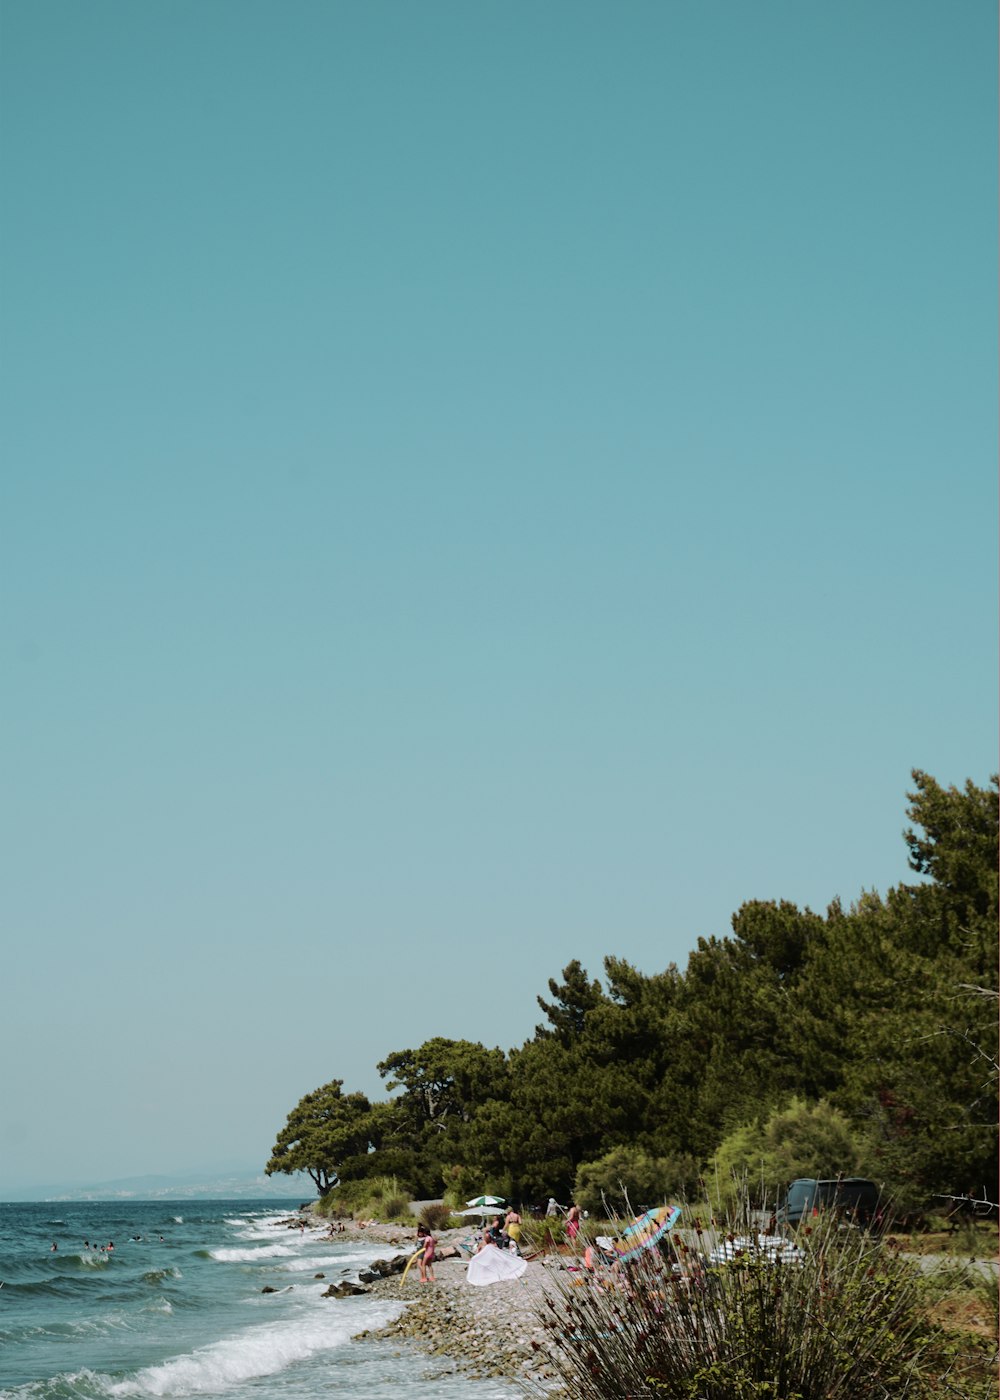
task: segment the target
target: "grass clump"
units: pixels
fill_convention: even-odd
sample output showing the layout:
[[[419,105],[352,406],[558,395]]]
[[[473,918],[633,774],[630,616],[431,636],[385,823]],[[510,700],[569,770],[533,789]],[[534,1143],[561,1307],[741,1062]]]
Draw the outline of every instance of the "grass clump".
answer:
[[[366,1178],[342,1182],[327,1195],[320,1204],[320,1212],[339,1218],[371,1218],[386,1222],[409,1222],[412,1218],[409,1208],[410,1195],[406,1185],[393,1176]]]
[[[995,1398],[995,1354],[939,1326],[928,1306],[927,1284],[919,1269],[870,1233],[841,1227],[834,1214],[822,1215],[794,1237],[799,1251],[768,1258],[758,1247],[758,1227],[745,1198],[723,1222],[690,1221],[654,1247],[640,1251],[631,1262],[579,1273],[541,1311],[557,1373],[575,1400],[778,1400],[918,1400],[945,1395],[971,1400]],[[713,1262],[723,1248],[729,1261]]]
[[[449,1227],[453,1212],[449,1206],[438,1202],[429,1202],[422,1208],[419,1219],[421,1223],[434,1233]]]

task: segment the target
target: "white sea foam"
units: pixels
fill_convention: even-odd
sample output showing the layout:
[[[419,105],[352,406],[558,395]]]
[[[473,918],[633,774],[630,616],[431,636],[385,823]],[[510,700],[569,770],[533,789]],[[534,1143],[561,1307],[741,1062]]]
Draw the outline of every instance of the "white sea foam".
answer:
[[[88,1397],[105,1394],[107,1390],[107,1378],[100,1375],[87,1368],[83,1368],[76,1372],[65,1372],[49,1380],[39,1380],[26,1383],[15,1388],[0,1390],[0,1400],[47,1400],[53,1392],[53,1387],[58,1387],[57,1393],[63,1395],[78,1395]]]
[[[372,1250],[364,1252],[348,1253],[325,1256],[320,1255],[300,1256],[280,1266],[283,1271],[297,1273],[302,1272],[311,1273],[325,1269],[338,1269],[348,1271],[355,1271],[359,1268],[367,1268],[373,1257]]]
[[[275,1374],[318,1353],[343,1346],[358,1329],[363,1316],[352,1308],[334,1317],[325,1306],[291,1322],[276,1322],[256,1327],[193,1352],[141,1370],[131,1379],[115,1381],[105,1377],[105,1390],[112,1397],[150,1396],[177,1397],[223,1392],[234,1385]],[[363,1318],[365,1326],[381,1326],[400,1311],[402,1305],[384,1302],[365,1307]]]
[[[257,1217],[246,1217],[244,1218],[228,1218],[223,1222],[236,1233],[238,1238],[246,1240],[261,1240],[268,1239],[278,1236],[287,1236],[290,1228],[278,1218],[264,1219]]]
[[[221,1262],[242,1262],[251,1263],[272,1258],[293,1256],[295,1251],[284,1245],[273,1244],[259,1248],[237,1248],[225,1247],[210,1251],[210,1257]]]

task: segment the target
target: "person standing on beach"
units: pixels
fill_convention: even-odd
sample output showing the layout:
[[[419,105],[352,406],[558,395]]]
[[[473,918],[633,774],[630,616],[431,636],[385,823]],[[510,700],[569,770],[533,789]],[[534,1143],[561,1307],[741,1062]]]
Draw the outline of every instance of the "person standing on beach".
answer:
[[[574,1240],[579,1231],[580,1225],[580,1211],[578,1206],[574,1203],[570,1207],[567,1213],[566,1222],[566,1233],[569,1240]]]
[[[521,1216],[514,1207],[510,1207],[507,1212],[505,1222],[505,1227],[506,1233],[510,1241],[519,1249],[518,1243],[521,1232]]]
[[[436,1282],[433,1265],[436,1251],[436,1240],[428,1228],[422,1225],[418,1229],[418,1245],[422,1245],[422,1251],[418,1263],[421,1283]]]

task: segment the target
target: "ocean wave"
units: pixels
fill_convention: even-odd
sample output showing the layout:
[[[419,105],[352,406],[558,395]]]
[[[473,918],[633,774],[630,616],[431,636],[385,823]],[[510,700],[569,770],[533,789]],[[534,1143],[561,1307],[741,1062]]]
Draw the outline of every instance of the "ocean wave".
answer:
[[[237,1238],[245,1240],[264,1240],[276,1237],[287,1237],[290,1228],[282,1222],[288,1217],[274,1218],[246,1217],[242,1218],[226,1218],[224,1224],[233,1231]]]
[[[44,1278],[24,1281],[6,1280],[3,1289],[3,1294],[41,1297],[47,1296],[65,1299],[91,1299],[102,1297],[100,1289],[95,1293],[96,1284],[81,1276],[58,1275]]]
[[[295,1251],[284,1245],[273,1244],[259,1249],[225,1247],[207,1251],[205,1256],[220,1262],[253,1263],[267,1259],[293,1256]]]
[[[345,1273],[357,1272],[358,1268],[367,1268],[374,1257],[372,1249],[361,1252],[344,1253],[327,1256],[299,1256],[280,1266],[283,1271],[297,1273],[314,1273],[321,1270],[339,1270]],[[391,1251],[396,1254],[401,1251]]]
[[[85,1368],[79,1371],[62,1373],[50,1379],[29,1382],[14,1388],[0,1390],[0,1400],[104,1400],[108,1393],[108,1378]]]
[[[133,1396],[180,1397],[221,1392],[232,1386],[275,1374],[318,1353],[345,1345],[360,1326],[378,1327],[400,1312],[402,1305],[391,1303],[367,1304],[363,1312],[346,1303],[336,1315],[325,1307],[292,1323],[272,1323],[256,1327],[193,1352],[141,1370],[132,1378],[116,1381],[107,1378],[105,1394],[118,1400]]]

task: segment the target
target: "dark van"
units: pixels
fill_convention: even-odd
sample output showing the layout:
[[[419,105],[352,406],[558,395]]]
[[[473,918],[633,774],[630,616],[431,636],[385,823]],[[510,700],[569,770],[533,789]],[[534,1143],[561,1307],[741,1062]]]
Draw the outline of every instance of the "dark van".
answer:
[[[834,1210],[857,1224],[870,1225],[881,1216],[881,1190],[873,1181],[861,1178],[843,1178],[826,1180],[802,1178],[792,1182],[776,1214],[777,1223],[796,1226],[820,1210]]]

